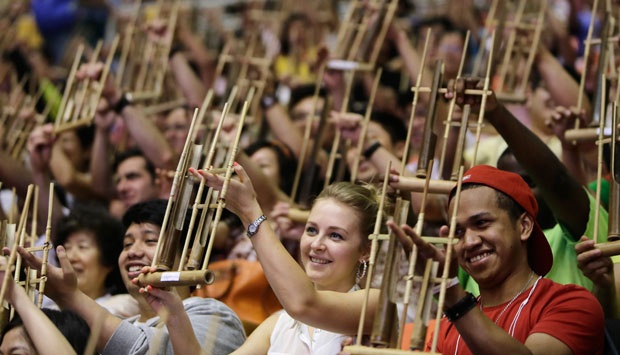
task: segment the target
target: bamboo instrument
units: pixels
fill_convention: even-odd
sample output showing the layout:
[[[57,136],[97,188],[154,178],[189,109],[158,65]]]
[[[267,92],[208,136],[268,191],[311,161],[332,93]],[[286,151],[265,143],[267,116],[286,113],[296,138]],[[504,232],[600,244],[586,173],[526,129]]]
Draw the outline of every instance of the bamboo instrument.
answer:
[[[397,281],[397,274],[398,270],[397,263],[397,241],[395,236],[390,233],[388,240],[388,245],[385,262],[385,267],[381,284],[381,291],[379,300],[375,315],[370,341],[373,346],[379,348],[394,347],[401,342],[394,337],[395,334],[401,335],[403,333],[395,329],[398,324],[396,316],[396,304],[389,298],[393,293],[393,289]],[[410,206],[409,202],[399,197],[396,201],[394,215],[394,223],[399,224],[406,222]]]
[[[331,148],[327,166],[326,171],[324,183],[324,187],[328,186],[332,181],[333,172],[336,159],[339,154],[341,135],[339,130],[336,130],[335,133]],[[355,70],[345,72],[346,82],[345,94],[340,112],[343,113],[347,113],[348,105],[354,80]],[[345,163],[341,160],[340,164]]]
[[[366,312],[370,290],[370,286],[374,269],[378,247],[379,239],[381,238],[385,239],[386,236],[380,234],[380,229],[383,222],[384,207],[387,196],[387,190],[389,178],[389,174],[391,167],[391,162],[388,162],[386,169],[382,188],[380,204],[379,207],[375,222],[373,234],[368,236],[371,241],[371,246],[367,276],[366,275],[365,296],[361,311],[356,343],[357,346],[361,345],[362,337],[366,320]]]
[[[111,44],[108,55],[101,73],[98,80],[85,79],[74,87],[75,77],[83,49],[81,45],[75,58],[57,117],[54,128],[56,134],[82,126],[92,124],[97,110],[97,107],[107,80],[119,41],[119,37],[117,35]],[[90,63],[96,63],[103,43],[100,41],[92,55]]]
[[[453,123],[453,118],[454,110],[456,106],[456,99],[454,96],[450,101],[448,106],[448,110],[445,127],[443,135],[441,153],[440,151],[441,156],[439,160],[439,168],[438,170],[443,177],[445,161],[446,157],[448,140],[450,132],[450,129]],[[463,73],[463,69],[465,65],[466,57],[467,53],[467,49],[469,45],[470,35],[470,31],[467,31],[464,42],[463,49],[456,78],[461,78]],[[457,153],[454,158],[453,164],[456,165],[458,160],[460,164],[459,158],[462,154]]]
[[[509,30],[508,37],[506,40],[503,59],[500,66],[495,89],[495,94],[500,101],[507,102],[524,102],[526,98],[525,96],[530,74],[540,40],[547,2],[532,2],[528,0],[519,0],[515,14],[512,20],[506,24]],[[534,32],[530,43],[526,43],[522,40],[528,36],[519,36],[523,31]],[[529,19],[535,17],[534,23]],[[528,4],[531,5],[528,12]]]
[[[610,186],[608,236],[608,241],[615,241],[620,239],[620,164],[617,159],[620,159],[620,144],[618,144],[619,136],[617,128],[612,133],[611,146]],[[612,127],[617,127],[619,123],[620,107],[620,101],[617,101],[614,105]]]
[[[201,196],[196,197],[190,223],[195,223],[197,216],[197,208],[202,209],[203,215],[214,209],[212,221],[210,215],[208,218],[211,224],[210,234],[206,247],[206,251],[200,268],[196,269],[195,265],[199,264],[199,260],[191,260],[194,270],[187,270],[185,263],[180,261],[177,271],[157,272],[139,275],[138,284],[142,286],[151,285],[159,287],[207,284],[212,283],[214,279],[214,273],[207,268],[216,231],[225,203],[226,192],[233,172],[233,165],[238,147],[244,123],[254,91],[252,87],[246,99],[240,120],[237,124],[237,130],[235,139],[229,149],[225,174],[225,183],[218,196],[215,206],[210,206],[210,203],[199,204],[195,203]],[[179,181],[180,174],[176,174],[172,189],[176,192],[171,194],[171,202],[178,194],[177,188],[182,182],[187,185],[187,189],[180,195],[186,195],[191,189],[186,181]],[[191,236],[192,230],[188,230],[188,235],[182,251],[183,260],[188,253],[189,239],[193,237],[194,241],[198,238],[202,238],[202,233]],[[194,137],[193,133],[195,129],[198,115],[196,110],[188,138],[186,142],[186,148],[189,147],[190,142]],[[188,160],[190,149],[184,149],[184,156],[178,164],[183,166],[183,174],[189,166],[181,163]],[[156,255],[163,255],[164,250],[171,250],[173,246],[167,247],[160,246],[164,235],[160,235],[160,241]],[[167,230],[168,220],[174,216],[167,212],[162,231]],[[162,264],[159,258],[152,263],[160,270],[166,270]],[[174,239],[170,238],[167,244],[172,245]],[[198,162],[194,158],[193,166],[198,166]],[[212,158],[214,148],[209,150]],[[225,118],[221,117],[220,128]],[[187,205],[183,210],[183,215],[187,210]],[[178,238],[174,246],[178,247]],[[211,146],[216,145],[213,140]],[[178,232],[175,226],[174,233]],[[193,151],[201,151],[201,148]]]
[[[327,116],[329,111],[330,101],[326,95],[324,102],[324,106],[320,116],[316,135],[315,135],[311,153],[308,159],[302,159],[301,154],[298,160],[297,170],[300,176],[302,171],[306,166],[305,172],[304,185],[303,183],[299,196],[298,203],[302,209],[309,209],[311,204],[311,197],[313,189],[315,185],[319,169],[317,162],[318,157],[322,147],[323,136],[327,125]],[[304,138],[304,142],[308,142],[312,129],[314,117],[314,111],[316,111],[316,100],[315,102],[312,115],[306,119],[306,124]],[[291,195],[291,203],[295,202],[295,196]],[[318,91],[316,97],[318,101]]]
[[[359,164],[367,134],[368,124],[370,122],[375,99],[377,91],[379,87],[380,80],[382,73],[382,68],[378,68],[375,75],[370,96],[363,121],[361,125],[361,131],[358,139],[354,161],[351,170],[351,182],[355,182],[357,180],[357,176],[359,168]]]
[[[201,200],[204,192],[205,182],[201,179],[192,212],[189,230],[193,230],[193,227],[198,214],[199,209],[203,210],[200,219],[192,247],[190,257],[187,264],[187,269],[192,270],[200,268],[202,264],[203,257],[207,244],[207,240],[209,228],[213,215],[213,208],[206,213],[203,212],[210,204],[215,203],[218,194],[211,188],[209,188],[205,199]],[[210,143],[210,147],[206,158],[202,166],[203,169],[212,169],[214,157],[217,147],[217,142],[224,122],[229,112],[230,106],[226,103],[222,112],[221,116]],[[184,262],[184,256],[180,259]]]
[[[437,99],[439,86],[441,85],[443,73],[443,62],[438,59],[434,70],[430,95],[427,116],[424,125],[424,129],[421,152],[416,173],[416,177],[423,178],[430,174],[429,167],[429,162],[433,159],[434,155],[436,140],[436,136],[433,131],[437,105]]]
[[[591,60],[590,55],[593,45],[597,44],[600,45],[599,57],[596,75],[596,85],[593,97],[594,102],[592,113],[592,118],[589,127],[581,128],[579,119],[575,123],[575,127],[566,131],[565,136],[566,140],[575,142],[581,140],[595,140],[599,137],[598,130],[599,122],[606,118],[600,114],[604,108],[600,105],[605,105],[608,101],[606,96],[604,101],[600,98],[602,88],[607,89],[607,82],[601,78],[605,75],[609,66],[610,39],[613,34],[615,18],[611,15],[612,8],[609,3],[605,8],[603,23],[600,39],[593,39],[593,33],[599,4],[598,0],[594,0],[592,7],[592,13],[585,43],[584,59],[585,67],[583,74],[581,76],[577,106],[579,112],[583,106],[583,97],[585,93],[585,85],[588,75],[588,66]]]
[[[156,267],[158,271],[171,271],[175,260],[176,252],[183,228],[185,213],[189,199],[188,194],[191,194],[191,186],[186,183],[187,175],[187,170],[195,160],[195,151],[192,139],[194,134],[198,110],[195,110],[186,141],[174,177],[165,216],[161,228],[155,255],[152,266]],[[187,191],[186,187],[190,187]]]
[[[202,267],[203,269],[207,269],[210,258],[217,229],[217,225],[220,220],[222,212],[225,207],[227,190],[233,173],[233,168],[239,147],[239,143],[245,122],[244,122],[249,110],[249,107],[255,93],[255,89],[252,87],[246,97],[242,110],[239,122],[237,124],[237,128],[236,135],[228,153],[227,171],[226,172],[222,188],[219,193],[214,219],[212,223],[211,234],[207,247]]]

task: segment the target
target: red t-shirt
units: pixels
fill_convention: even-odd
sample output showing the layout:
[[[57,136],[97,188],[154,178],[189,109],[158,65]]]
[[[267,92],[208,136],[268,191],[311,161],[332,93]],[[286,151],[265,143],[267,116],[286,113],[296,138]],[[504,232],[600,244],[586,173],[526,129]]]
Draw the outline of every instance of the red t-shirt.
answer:
[[[530,288],[517,297],[498,319],[508,302],[497,306],[483,308],[482,311],[492,320],[497,320],[497,325],[509,332],[512,323],[514,329],[512,336],[523,344],[531,333],[545,333],[561,341],[569,347],[574,354],[603,354],[604,344],[604,316],[602,308],[596,298],[588,290],[576,285],[561,285],[544,278],[539,280],[534,291]],[[437,352],[445,354],[455,354],[458,339],[458,354],[472,354],[463,339],[459,337],[458,329],[444,317],[441,321],[438,340]],[[521,303],[529,297],[531,291],[530,299],[517,318]],[[426,343],[426,351],[430,351],[433,337]]]

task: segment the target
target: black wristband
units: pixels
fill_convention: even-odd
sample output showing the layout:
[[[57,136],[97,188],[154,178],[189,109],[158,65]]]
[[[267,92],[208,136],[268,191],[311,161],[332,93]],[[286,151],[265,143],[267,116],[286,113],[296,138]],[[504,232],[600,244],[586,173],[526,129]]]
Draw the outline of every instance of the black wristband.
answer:
[[[363,151],[362,154],[366,159],[370,159],[375,152],[381,147],[381,143],[377,141],[376,141]]]
[[[132,104],[132,103],[129,99],[127,93],[123,93],[120,98],[113,107],[112,110],[118,114],[122,114],[121,113],[125,107]]]
[[[267,110],[273,106],[278,103],[277,99],[275,96],[271,95],[264,95],[260,100],[260,105],[263,110]]]
[[[477,300],[475,296],[471,293],[467,292],[466,295],[448,309],[444,310],[444,314],[449,321],[453,322],[459,319],[477,305]]]
[[[169,52],[168,57],[170,60],[176,54],[182,51],[182,46],[178,44],[173,44]]]

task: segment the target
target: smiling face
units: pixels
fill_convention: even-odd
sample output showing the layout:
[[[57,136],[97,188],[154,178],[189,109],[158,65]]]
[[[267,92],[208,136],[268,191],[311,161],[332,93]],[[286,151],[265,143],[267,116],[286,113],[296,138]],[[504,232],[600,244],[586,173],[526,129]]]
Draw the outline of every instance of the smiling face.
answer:
[[[359,216],[354,209],[331,198],[318,200],[313,206],[300,243],[302,264],[309,278],[314,282],[317,289],[341,292],[346,292],[354,285],[356,272],[358,265],[367,255],[367,251],[362,247],[364,237],[361,232]]]
[[[153,178],[146,168],[146,162],[144,157],[138,156],[133,156],[122,161],[118,166],[115,175],[115,183],[117,192],[120,199],[127,208],[137,203],[156,198],[159,194],[160,185],[158,179]]]
[[[131,280],[140,275],[140,270],[145,266],[150,266],[154,258],[161,227],[150,223],[132,223],[127,230],[124,236],[123,244],[123,248],[118,261],[122,278],[127,289],[131,294],[135,296],[139,294],[139,287],[133,284]]]
[[[110,266],[103,266],[101,252],[96,242],[93,232],[79,231],[69,235],[63,245],[65,247],[68,258],[73,268],[76,273],[79,289],[93,299],[103,296],[106,292],[105,285],[106,276],[114,269]]]
[[[525,242],[529,236],[532,228],[528,228],[528,218],[524,213],[516,222],[512,220],[506,210],[499,207],[497,194],[495,190],[489,187],[483,186],[461,191],[459,209],[457,215],[456,235],[458,242],[453,246],[460,266],[475,279],[482,289],[498,286],[514,272],[520,269],[529,267],[527,261],[527,247]],[[454,207],[454,198],[450,204],[450,212]]]

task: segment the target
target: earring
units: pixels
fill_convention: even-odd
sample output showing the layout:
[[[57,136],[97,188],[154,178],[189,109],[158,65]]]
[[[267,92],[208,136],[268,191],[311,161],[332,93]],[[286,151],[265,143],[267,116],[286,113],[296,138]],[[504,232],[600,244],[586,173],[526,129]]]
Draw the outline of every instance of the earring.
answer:
[[[359,282],[366,274],[368,266],[368,262],[367,260],[363,260],[360,264],[358,268],[357,267],[356,276],[357,282]]]

